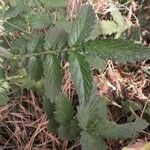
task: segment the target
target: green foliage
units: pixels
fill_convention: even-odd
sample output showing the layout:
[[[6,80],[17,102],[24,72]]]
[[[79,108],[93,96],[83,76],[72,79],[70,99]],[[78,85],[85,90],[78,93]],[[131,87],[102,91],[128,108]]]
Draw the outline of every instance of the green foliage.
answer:
[[[75,52],[71,51],[70,53],[69,51],[69,69],[71,73],[73,81],[74,84],[78,93],[79,98],[80,102],[80,104],[84,104],[89,98],[89,97],[91,90],[92,86],[92,82],[91,71],[88,63],[85,59],[84,56],[77,52]]]
[[[36,81],[40,80],[43,74],[43,66],[42,62],[38,57],[32,56],[29,60],[27,70],[28,73],[30,78]]]
[[[4,16],[7,17],[11,17],[9,18],[16,17],[21,14],[25,11],[25,6],[23,1],[15,0],[9,0],[11,8],[10,6],[5,12]]]
[[[38,93],[36,90],[36,94],[43,98],[43,108],[48,118],[48,128],[50,132],[56,132],[62,138],[66,140],[73,140],[80,139],[83,150],[106,150],[107,148],[105,141],[108,138],[112,138],[116,139],[121,138],[130,138],[148,126],[148,123],[142,119],[137,118],[134,122],[118,124],[110,120],[109,116],[107,114],[107,104],[104,98],[98,96],[93,88],[92,75],[91,67],[99,70],[101,68],[105,65],[106,60],[110,59],[116,61],[131,61],[143,58],[150,58],[150,50],[142,47],[137,44],[120,39],[116,40],[115,39],[107,40],[105,39],[114,35],[114,38],[119,38],[126,29],[130,27],[130,22],[125,21],[124,17],[115,3],[109,3],[108,11],[110,18],[100,20],[94,9],[94,7],[89,4],[83,4],[80,8],[73,22],[72,22],[65,16],[67,13],[64,7],[66,7],[66,0],[26,0],[22,1],[18,0],[9,0],[9,1],[4,8],[5,12],[2,18],[5,33],[3,43],[8,43],[0,47],[0,56],[4,58],[1,62],[7,66],[9,61],[9,68],[15,68],[14,70],[7,73],[11,75],[14,74],[20,69],[26,70],[22,77],[26,77],[18,84],[22,84],[23,88],[30,89],[34,87],[38,87]],[[61,92],[64,71],[62,68],[66,62],[69,64],[69,69],[75,90],[77,91],[76,99],[72,101],[66,97]],[[2,71],[0,74],[0,107],[8,102],[8,94],[10,86],[8,81]],[[78,103],[79,101],[78,107],[74,102]]]
[[[93,29],[94,23],[95,25],[96,18],[94,10],[92,6],[90,5],[83,5],[80,9],[78,13],[77,17],[74,22],[73,25],[69,38],[69,45],[72,46],[76,44],[79,44],[84,42],[87,37],[88,39],[88,37]]]
[[[48,130],[51,132],[56,132],[58,127],[58,123],[54,118],[55,105],[52,103],[51,103],[49,99],[44,99],[43,104],[43,108],[45,112],[47,115],[49,121],[48,124]]]
[[[48,14],[42,11],[32,11],[31,13],[30,11],[29,20],[30,26],[34,29],[42,29],[47,27],[51,25],[51,19],[48,15]]]
[[[45,40],[45,49],[50,50],[48,49],[52,49],[52,48],[56,50],[56,49],[60,49],[64,47],[64,46],[67,42],[68,38],[68,34],[62,29],[55,26],[55,27],[50,28],[48,32],[47,33]]]
[[[45,61],[44,66],[44,73],[45,77],[44,75],[45,87],[45,92],[47,96],[50,100],[52,102],[54,102],[56,98],[56,97],[59,93],[61,88],[62,78],[62,69],[59,61],[57,57],[53,54],[49,55]]]
[[[21,31],[25,32],[24,31],[27,26],[26,21],[22,18],[11,18],[13,19],[8,19],[4,24],[5,31],[8,32]]]

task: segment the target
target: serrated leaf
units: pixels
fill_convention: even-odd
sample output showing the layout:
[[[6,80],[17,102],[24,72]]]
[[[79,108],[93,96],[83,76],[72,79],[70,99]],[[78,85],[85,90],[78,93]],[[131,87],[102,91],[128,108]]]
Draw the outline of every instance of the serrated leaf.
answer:
[[[86,4],[82,6],[81,7],[78,13],[77,17],[74,22],[73,25],[72,30],[69,37],[69,45],[71,46],[77,44],[79,44],[85,41],[88,37],[92,31],[93,29],[94,24],[95,26],[96,17],[95,12],[92,6],[90,5],[86,5]]]
[[[81,134],[81,137],[80,142],[82,146],[82,150],[107,150],[107,148],[106,143],[102,140],[104,139],[99,138],[95,138],[91,136],[85,131],[84,130]]]
[[[57,7],[55,8],[60,7],[65,7],[66,5],[66,0],[56,0],[58,1],[54,0],[40,0],[40,2],[44,5],[48,7]]]
[[[55,27],[49,29],[49,31],[47,33],[45,40],[45,49],[47,49],[47,50],[52,48],[55,49],[59,49],[63,48],[63,47],[66,43],[68,39],[68,35],[67,32],[66,32],[62,29],[58,27],[55,26]]]
[[[34,11],[30,13],[29,20],[30,26],[34,29],[41,29],[51,26],[51,19],[46,12],[40,11]]]
[[[140,45],[138,44],[134,44],[134,42],[133,41],[115,40],[94,40],[96,41],[91,41],[86,43],[85,45],[85,49],[86,51],[91,53],[91,56],[93,52],[94,56],[96,54],[101,57],[107,60],[108,59],[115,61],[122,61],[120,62],[129,61],[133,61],[137,59],[141,59],[145,58],[149,59],[150,57],[150,49],[148,48],[144,48]]]
[[[115,122],[105,121],[104,120],[99,122],[97,125],[96,129],[98,129],[95,132],[100,134],[101,137],[105,138],[120,139],[118,138],[123,139],[130,138],[135,134],[146,128],[149,124],[144,120],[139,118],[137,118],[134,122],[121,124],[116,124]]]
[[[40,80],[43,74],[43,64],[41,60],[42,59],[37,58],[39,57],[32,56],[29,60],[28,64],[27,71],[31,79],[35,80],[36,81]]]
[[[57,96],[58,96],[61,89],[62,79],[62,69],[59,61],[57,57],[53,54],[52,54],[48,56],[44,64],[44,73],[45,77],[44,80],[46,95],[50,100],[52,102],[54,102],[55,101]]]
[[[101,20],[97,20],[97,21],[91,34],[89,38],[90,39],[94,40],[101,35],[105,36],[106,35],[112,35],[112,34],[117,32],[118,28],[117,24],[113,21],[105,20],[99,21]]]
[[[61,124],[65,125],[70,122],[73,118],[74,114],[74,110],[72,105],[71,103],[65,96],[61,95],[57,98],[59,99],[56,101],[56,106],[55,117],[56,121],[60,123]]]
[[[64,126],[65,125],[60,125],[58,129],[58,134],[61,138],[65,140],[70,140],[68,141],[75,139],[79,136],[80,130],[78,126],[78,122],[74,120],[73,119],[70,123]]]
[[[88,63],[85,59],[80,53],[71,51],[69,54],[69,70],[70,70],[73,82],[74,85],[78,93],[80,104],[84,104],[86,100],[87,102],[88,100],[91,92],[92,86],[92,80],[90,67]]]
[[[5,29],[5,32],[11,32],[20,31],[25,32],[25,27],[26,29],[27,25],[26,21],[22,18],[10,18],[12,19],[7,19],[9,20],[5,21],[3,25]]]
[[[107,108],[104,100],[99,97],[98,95],[94,95],[95,93],[91,96],[91,97],[88,103],[83,107],[78,107],[78,112],[77,116],[79,123],[80,127],[85,130],[86,128],[86,130],[90,130],[94,128],[98,121],[102,119],[100,118],[104,118],[107,119]]]

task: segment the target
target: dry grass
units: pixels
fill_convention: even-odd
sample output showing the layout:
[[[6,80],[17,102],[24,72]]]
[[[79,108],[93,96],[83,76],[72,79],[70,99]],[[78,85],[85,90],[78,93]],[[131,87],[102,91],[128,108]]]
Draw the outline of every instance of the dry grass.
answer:
[[[21,96],[17,98],[5,106],[1,107],[0,110],[0,149],[21,150],[46,150],[50,149],[54,150],[58,148],[59,148],[60,144],[59,138],[55,138],[57,137],[51,133],[50,134],[47,130],[47,123],[48,121],[46,116],[43,111],[39,102],[35,97],[32,91],[26,96]]]

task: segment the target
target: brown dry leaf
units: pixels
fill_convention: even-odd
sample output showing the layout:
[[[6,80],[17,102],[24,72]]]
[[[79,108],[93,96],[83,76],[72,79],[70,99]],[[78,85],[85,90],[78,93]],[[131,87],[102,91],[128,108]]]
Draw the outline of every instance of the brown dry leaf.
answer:
[[[122,150],[150,150],[150,142],[148,143],[139,142],[132,145],[130,145],[128,146],[123,148]]]

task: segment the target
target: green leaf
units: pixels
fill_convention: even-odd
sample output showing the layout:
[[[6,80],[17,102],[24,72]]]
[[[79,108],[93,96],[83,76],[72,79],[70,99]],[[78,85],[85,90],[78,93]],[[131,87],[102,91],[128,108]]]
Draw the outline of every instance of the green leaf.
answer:
[[[35,7],[36,6],[38,2],[37,2],[34,0],[28,0],[27,5],[30,7]]]
[[[0,94],[0,106],[2,106],[6,105],[9,100],[10,99],[6,96],[8,95],[3,94]]]
[[[43,65],[41,59],[37,58],[39,57],[32,56],[29,61],[28,64],[27,71],[31,79],[34,79],[36,81],[40,80],[43,74]]]
[[[147,58],[148,60],[150,57],[150,49],[148,48],[144,48],[140,45],[138,44],[134,44],[132,40],[132,43],[131,41],[115,40],[94,40],[96,41],[91,41],[86,43],[85,46],[85,50],[90,53],[95,55],[95,54],[107,60],[108,59],[110,59],[114,61],[123,61],[121,62],[128,61],[133,61],[137,59]]]
[[[44,5],[48,7],[57,7],[55,8],[60,7],[65,7],[66,5],[66,0],[56,0],[58,1],[54,0],[40,0],[40,2]]]
[[[107,109],[105,101],[98,96],[99,95],[94,95],[95,93],[94,91],[94,93],[91,97],[88,103],[83,107],[78,107],[78,112],[77,117],[79,122],[79,126],[83,129],[90,130],[94,128],[99,120],[101,120],[101,118],[103,118],[107,119]]]
[[[49,31],[47,33],[45,40],[45,47],[47,50],[52,48],[55,49],[59,49],[63,48],[63,46],[67,43],[68,37],[67,31],[66,33],[63,29],[62,29],[55,26],[55,27],[49,29]]]
[[[49,101],[54,102],[56,98],[56,96],[58,96],[61,89],[62,79],[62,69],[59,61],[57,57],[53,54],[51,55],[49,55],[46,60],[44,64],[44,69],[45,79],[44,77],[45,86],[46,96],[51,100]]]
[[[9,19],[6,21],[5,22],[3,26],[4,26],[6,32],[11,32],[20,31],[25,32],[25,30],[27,26],[27,25],[26,21],[22,18],[12,18],[10,19]]]
[[[103,20],[99,22],[99,27],[100,25],[99,29],[101,29],[99,31],[100,35],[110,35],[116,32],[117,32],[118,27],[116,23],[113,21],[105,20]]]
[[[57,21],[54,22],[54,24],[63,29],[68,33],[72,32],[71,31],[72,26],[72,22],[68,20],[64,17],[57,18]]]
[[[55,122],[57,121],[52,118],[49,118],[47,128],[48,126],[48,131],[51,132],[57,133],[55,132],[57,132],[58,126],[59,125],[58,122]]]
[[[109,4],[110,10],[110,14],[112,15],[113,19],[118,25],[118,26],[123,27],[124,25],[124,20],[123,16],[119,10],[116,6],[117,5],[115,5],[112,3]]]
[[[9,83],[8,82],[5,78],[1,78],[3,79],[0,79],[0,94],[3,94],[8,92],[10,87]]]
[[[65,125],[60,125],[60,127],[58,129],[58,134],[61,138],[65,140],[70,140],[68,141],[75,139],[79,136],[80,130],[78,126],[78,122],[74,120],[72,120],[69,124]]]
[[[103,35],[103,36],[108,35],[112,35],[112,34],[117,32],[118,28],[117,24],[113,21],[105,20],[99,21],[101,20],[97,20],[96,24],[95,25],[94,29],[91,34],[89,38],[90,39],[95,40],[98,36]]]
[[[49,99],[44,99],[43,104],[43,108],[44,110],[47,115],[48,119],[50,119],[54,117],[55,104],[54,106],[53,102],[52,104]]]
[[[59,99],[56,101],[56,106],[55,117],[56,121],[60,123],[61,124],[65,125],[69,123],[73,118],[74,114],[74,110],[72,105],[70,101],[65,96],[61,95],[57,98]]]
[[[28,51],[32,53],[36,51],[35,50],[37,47],[40,37],[40,35],[36,33],[32,33],[34,34],[30,35],[29,40],[27,46]]]
[[[51,26],[51,19],[47,13],[42,11],[34,11],[32,12],[31,12],[29,16],[29,20],[30,26],[34,29],[41,29]]]
[[[119,10],[116,6],[117,5],[115,5],[112,3],[110,3],[109,6],[111,11],[110,12],[111,16],[112,15],[114,21],[117,23],[118,27],[117,31],[116,38],[119,38],[121,34],[126,28],[126,24],[124,20],[123,16]]]
[[[22,55],[26,54],[27,44],[27,39],[22,36],[20,38],[16,38],[16,39],[12,41],[10,48],[12,54],[18,55],[18,54]]]
[[[85,131],[84,130],[81,134],[81,137],[80,142],[82,146],[82,150],[107,150],[107,148],[106,143],[102,140],[104,139],[98,138],[95,137],[95,138]]]
[[[107,121],[109,120],[105,121],[103,120],[98,123],[96,128],[97,130],[95,132],[100,134],[101,137],[105,138],[120,139],[118,138],[123,139],[130,138],[135,134],[146,128],[149,124],[144,120],[139,118],[137,118],[134,122],[121,124],[116,124],[115,122]]]
[[[79,11],[76,19],[75,20],[73,24],[72,30],[69,37],[69,45],[71,46],[77,44],[79,44],[85,41],[88,37],[92,31],[93,29],[94,24],[95,26],[96,17],[95,12],[93,8],[94,7],[90,5],[86,5],[86,4],[82,6],[81,7]]]
[[[71,73],[73,81],[73,83],[78,93],[79,99],[81,104],[84,104],[85,101],[88,101],[91,91],[92,87],[92,80],[90,67],[88,63],[85,59],[80,53],[71,51],[69,54],[69,69]]]
[[[97,69],[97,70],[101,70],[104,69],[107,63],[108,62],[97,55],[93,55],[92,53],[92,56],[89,52],[89,54],[86,54],[84,55],[86,59],[92,68],[93,67]]]
[[[0,69],[0,79],[4,79],[5,77],[5,72],[3,68],[1,66]]]
[[[5,18],[10,17],[8,18],[17,17],[19,15],[21,15],[25,10],[25,8],[24,1],[16,0],[9,0],[10,4],[10,6],[5,12],[4,17],[7,17]]]
[[[51,132],[56,132],[59,124],[58,123],[54,118],[54,115],[55,107],[54,103],[51,103],[49,99],[44,99],[43,103],[43,107],[44,111],[46,114],[48,118],[48,130]]]

